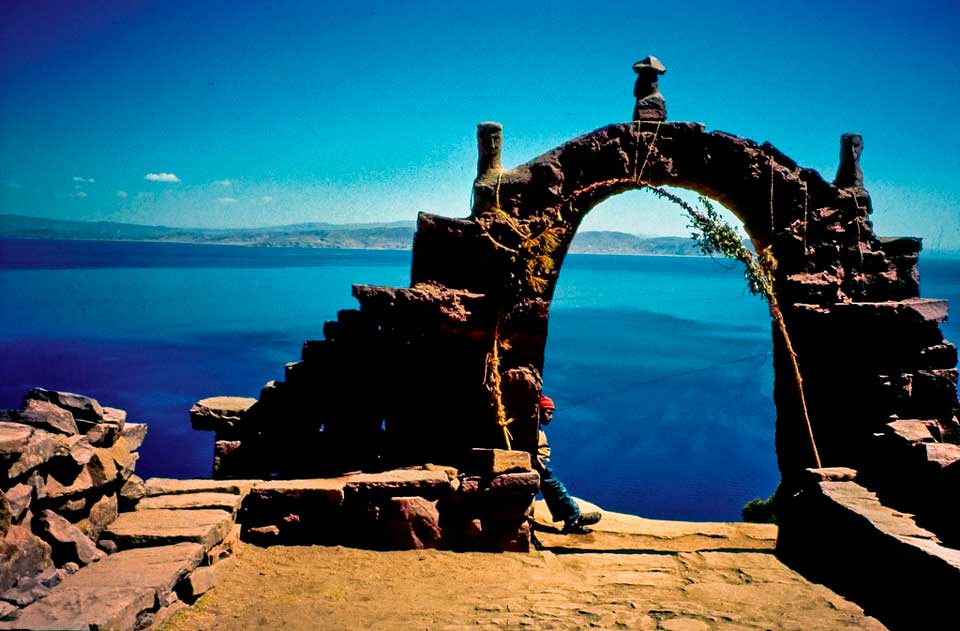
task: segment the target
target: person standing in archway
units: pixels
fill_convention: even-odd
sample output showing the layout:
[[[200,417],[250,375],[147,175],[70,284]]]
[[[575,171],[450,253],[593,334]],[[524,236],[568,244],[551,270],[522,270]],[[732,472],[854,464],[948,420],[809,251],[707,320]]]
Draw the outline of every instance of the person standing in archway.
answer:
[[[566,534],[584,534],[589,532],[589,526],[600,521],[602,514],[594,511],[583,513],[577,503],[569,493],[563,483],[557,478],[550,465],[550,457],[551,451],[543,427],[551,423],[556,407],[552,399],[542,395],[539,401],[539,425],[537,457],[535,466],[541,478],[540,490],[554,521],[564,521],[562,532]]]

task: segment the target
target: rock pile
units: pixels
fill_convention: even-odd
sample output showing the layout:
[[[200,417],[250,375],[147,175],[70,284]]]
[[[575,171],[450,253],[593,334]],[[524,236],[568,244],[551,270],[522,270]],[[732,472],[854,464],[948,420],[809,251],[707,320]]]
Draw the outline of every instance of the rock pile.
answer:
[[[0,411],[0,547],[0,600],[7,604],[0,607],[23,606],[42,596],[68,573],[102,558],[111,546],[98,547],[97,542],[104,529],[117,517],[120,506],[131,493],[136,495],[137,479],[133,475],[138,449],[146,434],[146,425],[126,422],[126,411],[103,406],[90,397],[36,388],[27,393],[20,409]]]

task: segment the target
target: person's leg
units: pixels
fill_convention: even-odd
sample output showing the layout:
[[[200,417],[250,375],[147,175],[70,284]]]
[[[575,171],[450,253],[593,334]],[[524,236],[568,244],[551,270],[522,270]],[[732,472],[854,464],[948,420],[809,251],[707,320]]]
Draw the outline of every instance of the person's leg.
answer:
[[[549,464],[549,460],[539,463],[538,471],[541,477],[540,490],[554,521],[563,521],[567,524],[576,521],[580,515],[579,507],[570,495],[561,481],[557,478]]]

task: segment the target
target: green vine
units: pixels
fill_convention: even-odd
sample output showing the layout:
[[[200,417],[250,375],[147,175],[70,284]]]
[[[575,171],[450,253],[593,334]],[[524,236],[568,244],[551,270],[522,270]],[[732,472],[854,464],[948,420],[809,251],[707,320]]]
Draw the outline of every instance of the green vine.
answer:
[[[754,295],[760,295],[767,301],[771,316],[774,320],[787,348],[792,367],[799,400],[815,463],[818,468],[822,466],[814,436],[805,397],[799,364],[774,288],[774,275],[777,265],[771,246],[759,248],[756,256],[744,246],[742,238],[736,229],[723,221],[709,200],[700,196],[699,201],[705,210],[700,211],[678,196],[658,187],[646,186],[658,197],[672,202],[682,208],[690,220],[688,226],[692,231],[691,237],[705,255],[719,254],[740,261],[744,266],[744,275],[749,291]]]

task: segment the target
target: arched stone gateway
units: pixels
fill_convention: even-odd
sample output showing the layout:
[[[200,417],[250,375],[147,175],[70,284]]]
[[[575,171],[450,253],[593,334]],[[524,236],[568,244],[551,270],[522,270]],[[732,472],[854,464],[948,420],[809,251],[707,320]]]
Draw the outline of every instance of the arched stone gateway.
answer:
[[[939,474],[960,458],[958,438],[956,347],[943,339],[938,325],[947,315],[946,301],[920,298],[917,268],[920,239],[875,237],[869,217],[873,205],[859,178],[859,136],[844,135],[836,181],[828,184],[815,170],[803,168],[768,143],[760,144],[696,124],[643,121],[610,125],[575,139],[511,170],[500,167],[501,126],[492,122],[478,126],[479,156],[472,214],[464,220],[420,214],[414,245],[410,288],[354,286],[359,309],[342,311],[323,327],[324,339],[305,342],[301,361],[287,365],[284,382],[270,382],[244,418],[218,434],[216,472],[219,477],[281,476],[302,477],[426,462],[458,464],[469,447],[505,447],[494,393],[499,387],[515,449],[535,447],[535,404],[540,389],[550,303],[560,268],[580,222],[593,207],[613,195],[647,186],[669,185],[697,191],[732,210],[757,248],[770,247],[778,262],[774,286],[799,358],[813,428],[824,466],[856,467],[864,479],[897,491],[907,469],[929,492],[906,500],[927,505],[952,482]],[[774,332],[778,463],[785,482],[790,485],[814,462],[782,341]],[[895,478],[890,476],[890,459],[904,464]]]

